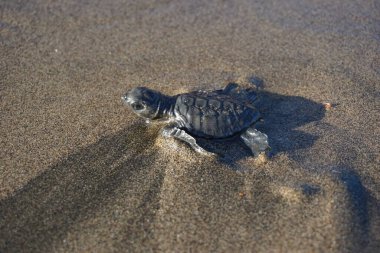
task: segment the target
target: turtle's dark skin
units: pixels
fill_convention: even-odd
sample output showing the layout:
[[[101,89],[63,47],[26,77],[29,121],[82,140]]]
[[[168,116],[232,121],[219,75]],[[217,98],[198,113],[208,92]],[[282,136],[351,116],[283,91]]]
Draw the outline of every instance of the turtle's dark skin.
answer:
[[[143,87],[134,88],[125,94],[122,98],[127,105],[138,115],[149,121],[163,119],[169,122],[167,126],[163,128],[162,134],[166,137],[174,137],[186,142],[194,148],[198,152],[206,154],[211,154],[199,146],[193,136],[205,138],[226,138],[238,134],[244,142],[252,151],[255,157],[269,148],[267,136],[254,128],[254,124],[261,119],[260,114],[253,104],[257,97],[255,92],[252,88],[242,89],[235,83],[229,83],[223,90],[207,91],[198,91],[171,96],[168,96],[156,91]]]

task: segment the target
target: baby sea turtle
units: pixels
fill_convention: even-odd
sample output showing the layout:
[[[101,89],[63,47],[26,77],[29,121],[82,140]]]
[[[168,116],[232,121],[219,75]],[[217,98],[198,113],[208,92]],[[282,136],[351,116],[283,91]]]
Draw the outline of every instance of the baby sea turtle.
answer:
[[[144,117],[147,121],[163,119],[168,121],[168,125],[163,128],[162,134],[166,137],[174,137],[186,142],[198,152],[206,154],[211,154],[198,145],[194,136],[204,138],[214,139],[225,138],[238,134],[244,142],[252,151],[255,157],[269,148],[267,135],[254,128],[253,125],[261,119],[260,114],[253,104],[257,97],[256,93],[253,88],[243,89],[234,83],[229,83],[224,89],[212,91],[196,91],[172,96],[168,96],[156,91],[143,87],[134,88],[125,94],[122,98],[127,105],[139,116]]]

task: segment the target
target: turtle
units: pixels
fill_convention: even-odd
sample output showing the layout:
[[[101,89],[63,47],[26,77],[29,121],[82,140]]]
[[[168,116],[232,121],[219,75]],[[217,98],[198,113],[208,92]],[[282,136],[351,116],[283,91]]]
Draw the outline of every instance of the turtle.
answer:
[[[268,140],[267,135],[254,128],[255,123],[262,120],[261,115],[254,105],[254,103],[257,99],[257,94],[254,88],[241,88],[237,83],[230,83],[223,89],[209,91],[201,90],[170,96],[161,93],[146,87],[135,87],[122,96],[122,99],[126,105],[132,109],[134,113],[150,122],[163,120],[168,123],[162,130],[163,137],[174,137],[187,143],[196,151],[203,154],[214,155],[214,154],[204,149],[198,145],[195,137],[210,139],[221,139],[231,137],[239,134],[244,143],[249,147],[255,157],[269,149]]]

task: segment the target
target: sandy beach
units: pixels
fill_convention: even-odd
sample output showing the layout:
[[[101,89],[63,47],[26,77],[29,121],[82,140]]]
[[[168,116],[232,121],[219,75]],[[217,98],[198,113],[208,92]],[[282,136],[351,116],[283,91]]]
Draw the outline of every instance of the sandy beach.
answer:
[[[160,0],[128,1],[119,0],[102,1],[0,0],[0,252],[380,252],[380,5],[379,1],[307,0],[178,1]],[[124,106],[120,98],[127,90],[137,86],[146,86],[170,95],[201,89],[220,89],[230,82],[235,82],[245,87],[258,86],[259,101],[256,105],[265,120],[256,127],[268,135],[272,151],[266,163],[255,160],[248,149],[238,140],[215,141],[199,140],[201,146],[220,155],[215,158],[199,155],[181,141],[163,138],[160,133],[163,124],[148,125]]]

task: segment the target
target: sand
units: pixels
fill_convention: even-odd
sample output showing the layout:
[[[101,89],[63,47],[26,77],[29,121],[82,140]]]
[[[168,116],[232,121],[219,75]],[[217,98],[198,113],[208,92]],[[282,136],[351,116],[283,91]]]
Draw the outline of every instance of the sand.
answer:
[[[97,1],[1,0],[0,5],[0,96],[1,109],[0,184],[0,252],[380,252],[380,162],[379,152],[380,46],[379,1],[310,0],[268,1]],[[260,101],[257,105],[266,120],[256,127],[268,135],[272,149],[270,159],[265,162],[254,160],[248,150],[237,139],[220,142],[199,140],[202,146],[219,154],[217,159],[200,156],[183,143],[159,136],[161,125],[147,125],[124,106],[119,97],[134,86],[147,86],[171,95],[197,89],[220,89],[232,80],[246,87],[254,84],[259,87]]]

